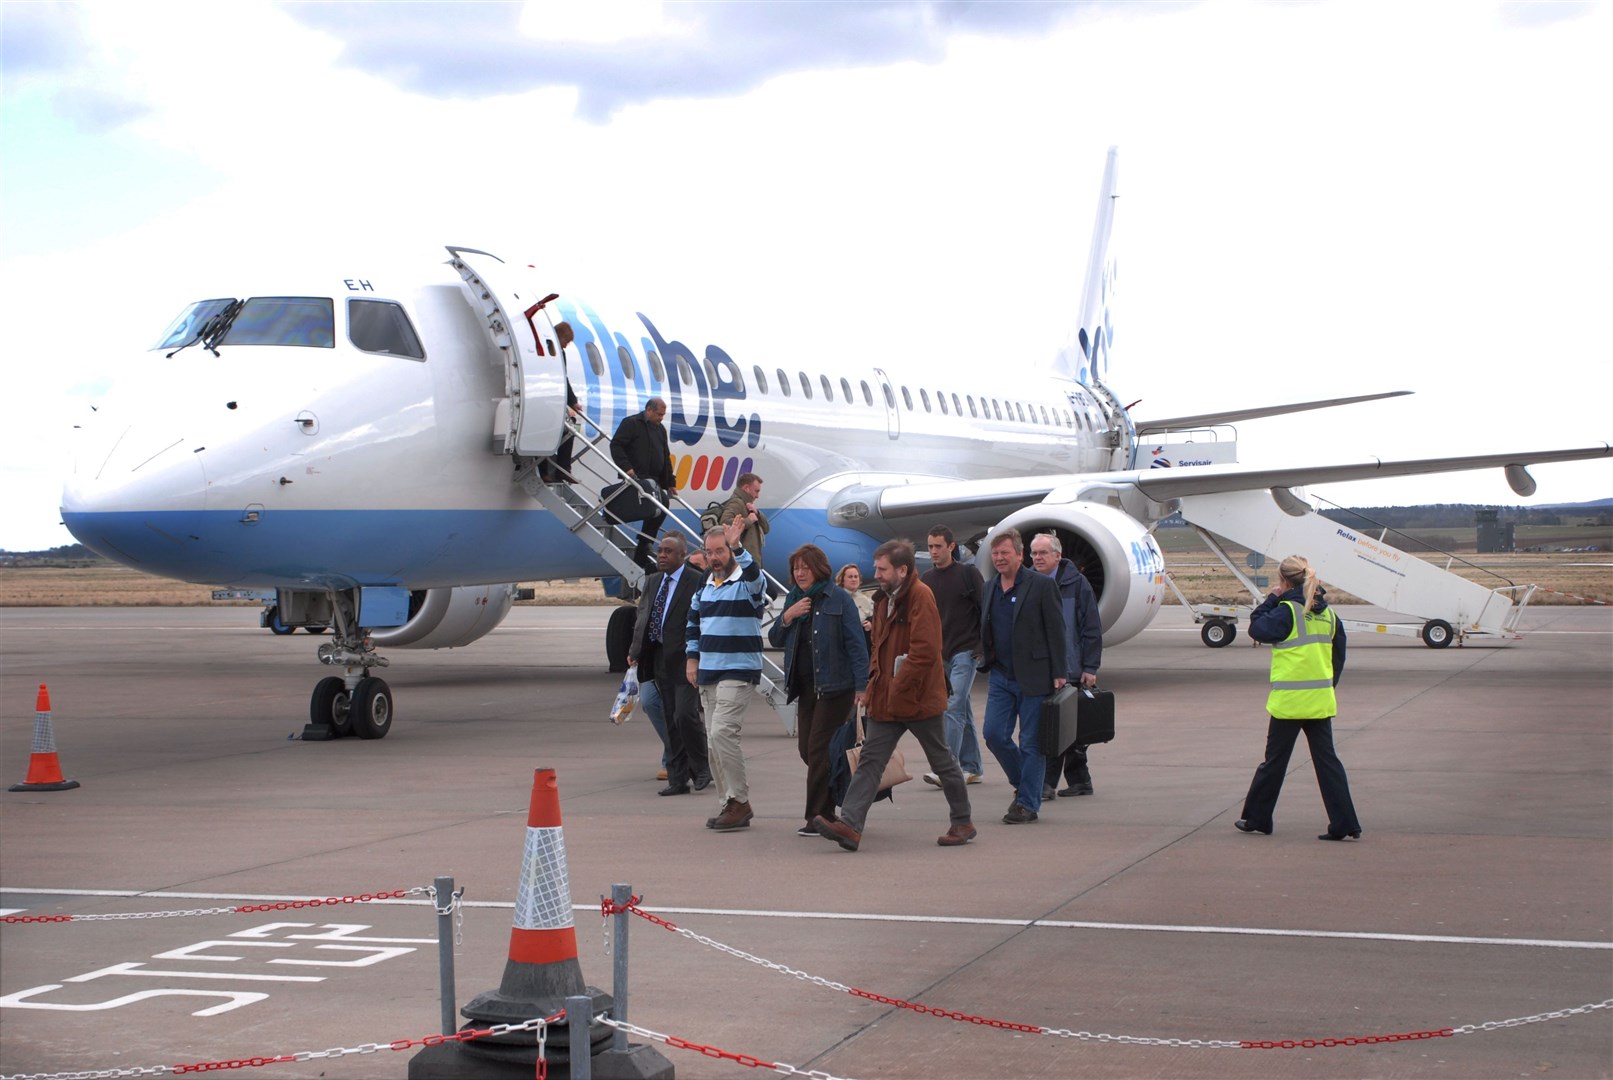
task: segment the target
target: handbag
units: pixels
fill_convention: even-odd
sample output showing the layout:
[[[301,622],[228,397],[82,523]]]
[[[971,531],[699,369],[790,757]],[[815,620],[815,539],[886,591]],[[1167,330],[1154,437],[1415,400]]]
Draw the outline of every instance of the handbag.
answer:
[[[878,785],[878,791],[886,791],[914,778],[905,769],[905,758],[899,749],[893,748],[890,759],[886,763]],[[846,756],[853,778],[858,768],[865,736],[861,714],[855,716],[856,728],[856,744],[846,750]]]

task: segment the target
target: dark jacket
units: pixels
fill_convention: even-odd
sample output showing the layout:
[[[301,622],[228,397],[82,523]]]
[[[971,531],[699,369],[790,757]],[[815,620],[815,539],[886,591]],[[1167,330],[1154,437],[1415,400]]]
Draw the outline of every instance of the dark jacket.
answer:
[[[883,593],[875,596],[872,642],[865,712],[873,720],[921,720],[942,716],[948,703],[940,617],[931,589],[910,573],[907,586],[897,598],[893,613]],[[906,656],[898,672],[894,661],[900,656]]]
[[[948,659],[962,652],[977,653],[980,645],[980,625],[984,584],[982,576],[973,564],[954,560],[945,570],[933,568],[923,574],[921,580],[933,590],[943,622],[943,652]]]
[[[685,562],[680,576],[668,599],[662,622],[662,642],[658,657],[648,663],[647,670],[640,671],[640,679],[664,677],[683,678],[686,658],[685,639],[690,601],[705,581],[705,572]],[[657,571],[646,576],[636,618],[629,658],[635,661],[643,660],[647,645],[648,626],[655,601],[666,573]]]
[[[776,647],[782,647],[786,666],[787,703],[799,697],[800,681],[796,668],[798,636],[803,627],[810,624],[814,685],[819,696],[863,690],[868,682],[869,655],[867,642],[854,599],[847,591],[830,583],[814,602],[809,617],[797,619],[786,628],[779,618],[769,628],[769,641]]]
[[[621,470],[633,470],[637,478],[656,481],[669,495],[675,488],[667,431],[662,424],[651,421],[642,411],[626,418],[618,428],[610,442],[611,458]]]
[[[1039,697],[1053,694],[1053,678],[1066,678],[1067,649],[1057,587],[1052,579],[1023,566],[1015,579],[1020,592],[1014,612],[1012,641],[1008,643],[1011,654],[1015,680],[1026,695]],[[982,618],[983,669],[989,669],[995,662],[1003,644],[995,641],[992,613],[996,604],[1008,602],[1001,586],[1000,575],[995,574],[986,582]]]
[[[1102,630],[1095,592],[1088,581],[1071,560],[1062,558],[1051,576],[1058,587],[1065,630],[1068,677],[1072,682],[1087,672],[1095,674],[1101,665],[1102,645]]]
[[[1251,614],[1248,628],[1249,636],[1256,641],[1271,644],[1285,640],[1293,630],[1293,613],[1286,603],[1290,601],[1303,605],[1303,589],[1292,588],[1279,595],[1269,595]],[[1338,621],[1332,643],[1333,682],[1337,687],[1345,665],[1347,642],[1344,624]],[[1319,613],[1328,608],[1323,587],[1318,585],[1310,610]]]

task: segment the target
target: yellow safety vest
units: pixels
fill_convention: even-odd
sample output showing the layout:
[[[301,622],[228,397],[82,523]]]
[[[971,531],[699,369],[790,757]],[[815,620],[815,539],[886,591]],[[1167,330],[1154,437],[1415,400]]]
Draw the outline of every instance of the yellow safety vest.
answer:
[[[1287,638],[1273,646],[1271,661],[1271,687],[1267,704],[1268,714],[1277,719],[1313,720],[1331,718],[1338,712],[1333,682],[1332,641],[1337,628],[1337,619],[1331,608],[1319,613],[1302,611],[1299,603],[1284,601],[1294,615],[1292,628]]]

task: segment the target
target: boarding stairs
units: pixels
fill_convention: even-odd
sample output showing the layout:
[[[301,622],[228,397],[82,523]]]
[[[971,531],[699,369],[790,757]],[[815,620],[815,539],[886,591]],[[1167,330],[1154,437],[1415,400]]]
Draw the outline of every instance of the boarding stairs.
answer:
[[[544,459],[516,457],[515,482],[600,557],[625,582],[624,597],[637,599],[647,571],[633,560],[633,553],[642,534],[637,521],[622,521],[610,512],[603,490],[623,481],[639,491],[640,495],[666,514],[666,526],[681,530],[690,546],[700,547],[705,539],[690,522],[698,523],[699,511],[677,495],[654,494],[620,469],[609,454],[609,435],[588,417],[579,414],[573,418],[581,430],[576,430],[570,482],[546,483],[539,472]],[[779,715],[788,734],[795,734],[795,704],[786,704],[785,673],[764,650],[761,681],[757,689]],[[764,615],[763,632],[777,614],[777,605],[771,605]],[[763,568],[762,574],[774,590],[781,587]]]
[[[1297,553],[1307,558],[1323,582],[1392,612],[1411,616],[1415,623],[1344,621],[1350,632],[1419,637],[1431,648],[1442,648],[1474,636],[1514,640],[1524,610],[1537,587],[1510,583],[1492,589],[1448,570],[1456,557],[1450,555],[1445,568],[1386,543],[1387,528],[1375,537],[1325,518],[1285,488],[1182,497],[1181,515],[1259,603],[1263,592],[1233,562],[1216,537],[1223,537],[1275,560]],[[1167,582],[1201,625],[1204,643],[1216,648],[1231,642],[1237,618],[1253,610],[1239,605],[1191,605],[1167,574]]]

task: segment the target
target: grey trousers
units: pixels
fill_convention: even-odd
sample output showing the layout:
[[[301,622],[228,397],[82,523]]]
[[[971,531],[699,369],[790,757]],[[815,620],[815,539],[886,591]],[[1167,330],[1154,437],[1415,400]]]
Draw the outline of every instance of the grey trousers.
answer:
[[[869,718],[865,724],[865,739],[857,771],[851,782],[841,810],[841,819],[858,832],[862,831],[868,811],[878,794],[878,785],[885,767],[903,734],[911,731],[926,754],[930,771],[937,775],[947,800],[952,824],[967,824],[971,822],[971,810],[962,769],[946,743],[943,716],[921,720],[883,720]]]

